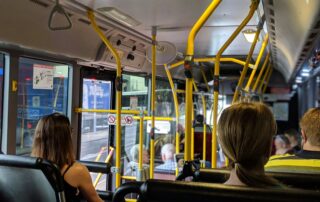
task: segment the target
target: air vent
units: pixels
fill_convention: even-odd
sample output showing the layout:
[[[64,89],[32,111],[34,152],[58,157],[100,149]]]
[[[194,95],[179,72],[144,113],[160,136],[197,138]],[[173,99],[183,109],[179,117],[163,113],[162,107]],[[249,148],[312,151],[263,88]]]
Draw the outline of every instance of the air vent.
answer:
[[[274,10],[273,9],[269,9],[269,11],[270,15],[274,16]]]
[[[275,22],[274,18],[270,18],[270,21],[273,25]]]
[[[272,7],[273,5],[273,0],[269,0],[269,3]]]
[[[30,2],[31,2],[38,5],[39,6],[46,8],[49,6],[48,4],[39,0],[30,0]]]

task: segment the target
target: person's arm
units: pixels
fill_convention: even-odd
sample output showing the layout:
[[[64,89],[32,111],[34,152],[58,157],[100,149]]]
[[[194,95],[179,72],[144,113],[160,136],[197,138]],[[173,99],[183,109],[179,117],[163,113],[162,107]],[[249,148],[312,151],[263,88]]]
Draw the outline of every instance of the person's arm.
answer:
[[[95,189],[93,186],[92,182],[91,177],[87,168],[84,166],[80,164],[79,165],[79,182],[78,187],[81,193],[85,199],[89,202],[102,202],[104,201],[100,198]]]

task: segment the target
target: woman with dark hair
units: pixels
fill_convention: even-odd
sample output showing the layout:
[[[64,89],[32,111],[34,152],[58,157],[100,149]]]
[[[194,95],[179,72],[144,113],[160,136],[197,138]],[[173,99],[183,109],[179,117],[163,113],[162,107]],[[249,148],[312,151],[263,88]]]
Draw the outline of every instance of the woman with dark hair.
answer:
[[[40,119],[36,127],[32,150],[32,156],[46,159],[52,161],[60,167],[62,175],[64,179],[64,188],[67,201],[80,201],[81,195],[89,202],[100,202],[102,201],[96,192],[92,184],[91,177],[87,168],[81,164],[75,161],[73,150],[71,135],[70,120],[65,116],[58,113],[54,113]]]
[[[266,176],[264,172],[264,165],[268,162],[271,152],[273,137],[276,132],[276,123],[271,112],[266,105],[259,103],[236,103],[224,110],[219,118],[218,129],[219,139],[224,153],[229,160],[229,166],[232,168],[229,179],[224,184],[257,187],[270,187],[279,186],[279,183],[275,180]]]

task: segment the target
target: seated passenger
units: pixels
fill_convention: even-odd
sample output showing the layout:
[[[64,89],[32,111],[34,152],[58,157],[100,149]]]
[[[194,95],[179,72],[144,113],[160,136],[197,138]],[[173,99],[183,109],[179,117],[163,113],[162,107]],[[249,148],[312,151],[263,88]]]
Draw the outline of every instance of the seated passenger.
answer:
[[[274,142],[276,151],[275,150],[275,155],[293,154],[293,150],[291,148],[289,139],[286,136],[282,135],[277,135],[275,138]]]
[[[170,171],[174,171],[176,168],[176,164],[174,158],[175,150],[175,146],[172,144],[166,144],[162,147],[161,152],[162,161],[164,162],[164,163],[156,167],[155,169],[159,171],[163,170]]]
[[[296,153],[300,151],[301,149],[301,140],[300,136],[301,137],[299,133],[294,129],[289,129],[285,131],[284,134],[289,140],[290,141],[290,145],[292,149],[293,153]]]
[[[300,121],[300,125],[302,137],[302,150],[294,155],[275,156],[270,158],[268,162],[265,167],[267,171],[289,172],[304,173],[320,173],[320,108],[312,108],[306,112]]]
[[[261,103],[236,103],[224,110],[219,118],[218,129],[219,139],[224,153],[229,160],[229,167],[231,167],[230,177],[224,184],[231,185],[261,187],[270,187],[279,186],[277,181],[265,175],[264,170],[264,166],[267,162],[270,156],[273,137],[276,132],[276,123],[271,112],[267,106]]]
[[[80,201],[82,195],[87,201],[94,202],[102,202],[95,190],[92,183],[91,177],[87,168],[83,165],[77,162],[76,162],[72,144],[70,124],[69,119],[63,115],[58,113],[54,113],[40,119],[36,127],[33,143],[31,156],[43,158],[53,162],[59,166],[64,180],[64,185],[66,200],[69,201]]]
[[[139,161],[139,144],[135,144],[130,150],[130,156],[131,160],[128,165],[124,174],[126,176],[137,176]],[[143,167],[145,171],[143,173],[143,179],[147,179],[149,178],[149,174],[148,169],[149,171],[149,164],[148,166],[149,160],[149,155],[147,151],[143,145],[143,151],[142,155]]]

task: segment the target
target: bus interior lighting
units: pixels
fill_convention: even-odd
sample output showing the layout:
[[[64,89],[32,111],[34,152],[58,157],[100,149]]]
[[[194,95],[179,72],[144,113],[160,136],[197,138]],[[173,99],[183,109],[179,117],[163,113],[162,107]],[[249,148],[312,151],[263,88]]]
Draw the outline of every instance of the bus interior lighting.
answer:
[[[242,32],[244,36],[249,43],[253,43],[256,32],[256,30],[252,29],[245,29],[247,30],[243,30]]]
[[[140,25],[141,23],[127,14],[113,7],[103,7],[96,9],[101,12],[105,15],[114,19],[115,20],[119,21],[119,22],[131,27],[134,27]]]

